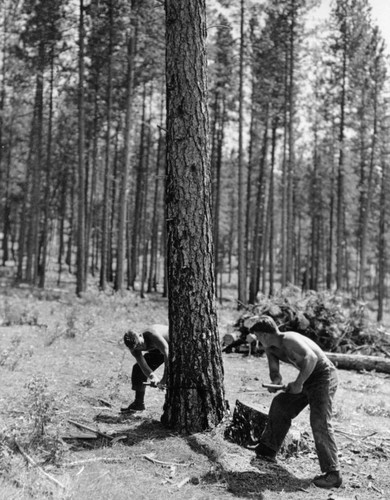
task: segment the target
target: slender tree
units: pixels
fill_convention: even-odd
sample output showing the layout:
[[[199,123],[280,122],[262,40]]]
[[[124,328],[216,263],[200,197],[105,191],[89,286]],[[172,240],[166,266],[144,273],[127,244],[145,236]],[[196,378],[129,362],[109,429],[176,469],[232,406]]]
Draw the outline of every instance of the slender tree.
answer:
[[[120,169],[119,198],[118,232],[117,251],[117,265],[115,283],[115,290],[120,291],[123,287],[125,250],[126,246],[126,219],[129,188],[128,183],[131,155],[132,148],[131,137],[133,130],[132,124],[133,112],[134,86],[134,70],[137,45],[138,27],[138,12],[139,4],[138,0],[132,0],[130,13],[131,23],[126,38],[127,45],[126,60],[127,67],[126,86],[125,128],[124,133],[124,148],[123,161]]]
[[[84,82],[85,75],[84,50],[84,0],[80,0],[79,7],[79,36],[78,81],[78,179],[77,202],[77,262],[76,285],[76,292],[79,296],[85,291],[87,286],[86,271],[86,250],[85,229],[86,225],[85,208],[85,105]]]
[[[238,136],[238,217],[237,221],[238,225],[237,235],[238,261],[238,301],[239,307],[247,302],[247,270],[245,230],[246,226],[245,215],[246,214],[244,201],[245,197],[245,181],[243,137],[244,131],[243,127],[244,123],[244,55],[245,37],[244,33],[245,17],[245,5],[244,0],[240,0],[240,41],[239,64],[239,112],[238,123],[239,127]]]

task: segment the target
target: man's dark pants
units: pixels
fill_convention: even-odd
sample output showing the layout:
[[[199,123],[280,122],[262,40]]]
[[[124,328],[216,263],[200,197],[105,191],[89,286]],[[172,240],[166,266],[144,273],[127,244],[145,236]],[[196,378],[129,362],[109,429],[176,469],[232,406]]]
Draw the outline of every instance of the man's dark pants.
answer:
[[[320,360],[310,377],[304,384],[302,393],[298,394],[280,393],[272,401],[269,413],[269,419],[260,441],[262,443],[277,453],[282,445],[284,439],[291,425],[291,421],[309,404],[310,410],[310,422],[321,469],[324,473],[339,470],[338,451],[331,422],[333,398],[337,388],[338,380],[336,369],[331,362]]]
[[[133,367],[131,379],[132,383],[132,388],[134,391],[145,392],[145,386],[144,384],[147,380],[147,378],[142,371],[137,363]],[[145,353],[144,357],[146,361],[149,366],[153,371],[155,370],[164,363],[164,357],[162,353],[156,349],[155,349]]]

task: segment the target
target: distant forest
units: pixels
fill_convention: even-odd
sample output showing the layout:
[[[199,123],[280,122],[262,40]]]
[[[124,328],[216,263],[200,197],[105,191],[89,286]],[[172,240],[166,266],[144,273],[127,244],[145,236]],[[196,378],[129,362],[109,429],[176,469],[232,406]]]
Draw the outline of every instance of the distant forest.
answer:
[[[379,321],[389,292],[389,238],[390,146],[388,53],[381,33],[373,21],[369,0],[333,0],[326,16],[318,17],[321,0],[209,0],[207,21],[208,59],[208,104],[215,277],[217,293],[221,299],[226,286],[236,287],[239,304],[254,304],[260,294],[270,296],[290,283],[306,290],[346,292],[362,300],[377,300]],[[68,275],[75,277],[77,294],[84,292],[92,278],[102,290],[135,289],[142,295],[157,291],[166,294],[166,216],[165,207],[166,149],[165,14],[162,0],[0,0],[0,265],[14,270],[16,281],[44,288],[49,279],[60,283]]]

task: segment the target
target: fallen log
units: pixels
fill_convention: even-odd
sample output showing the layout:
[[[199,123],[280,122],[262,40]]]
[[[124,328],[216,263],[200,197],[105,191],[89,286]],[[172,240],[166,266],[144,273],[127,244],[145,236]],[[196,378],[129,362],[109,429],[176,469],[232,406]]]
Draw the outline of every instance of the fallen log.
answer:
[[[327,357],[334,363],[336,367],[340,369],[363,371],[361,370],[374,371],[386,373],[390,373],[390,359],[384,357],[355,354],[350,354],[332,353],[326,352]]]
[[[105,438],[109,440],[113,440],[115,438],[114,437],[107,434],[103,433],[98,430],[70,419],[68,419],[68,422],[77,427],[81,429],[86,430],[90,432],[94,433],[99,436]]]

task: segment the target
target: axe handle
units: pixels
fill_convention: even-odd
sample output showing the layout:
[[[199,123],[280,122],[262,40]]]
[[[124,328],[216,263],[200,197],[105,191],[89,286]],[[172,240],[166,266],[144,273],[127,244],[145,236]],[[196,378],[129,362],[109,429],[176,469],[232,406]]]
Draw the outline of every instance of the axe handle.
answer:
[[[281,384],[263,383],[261,387],[268,388],[276,390],[281,390],[285,389],[285,385]]]

